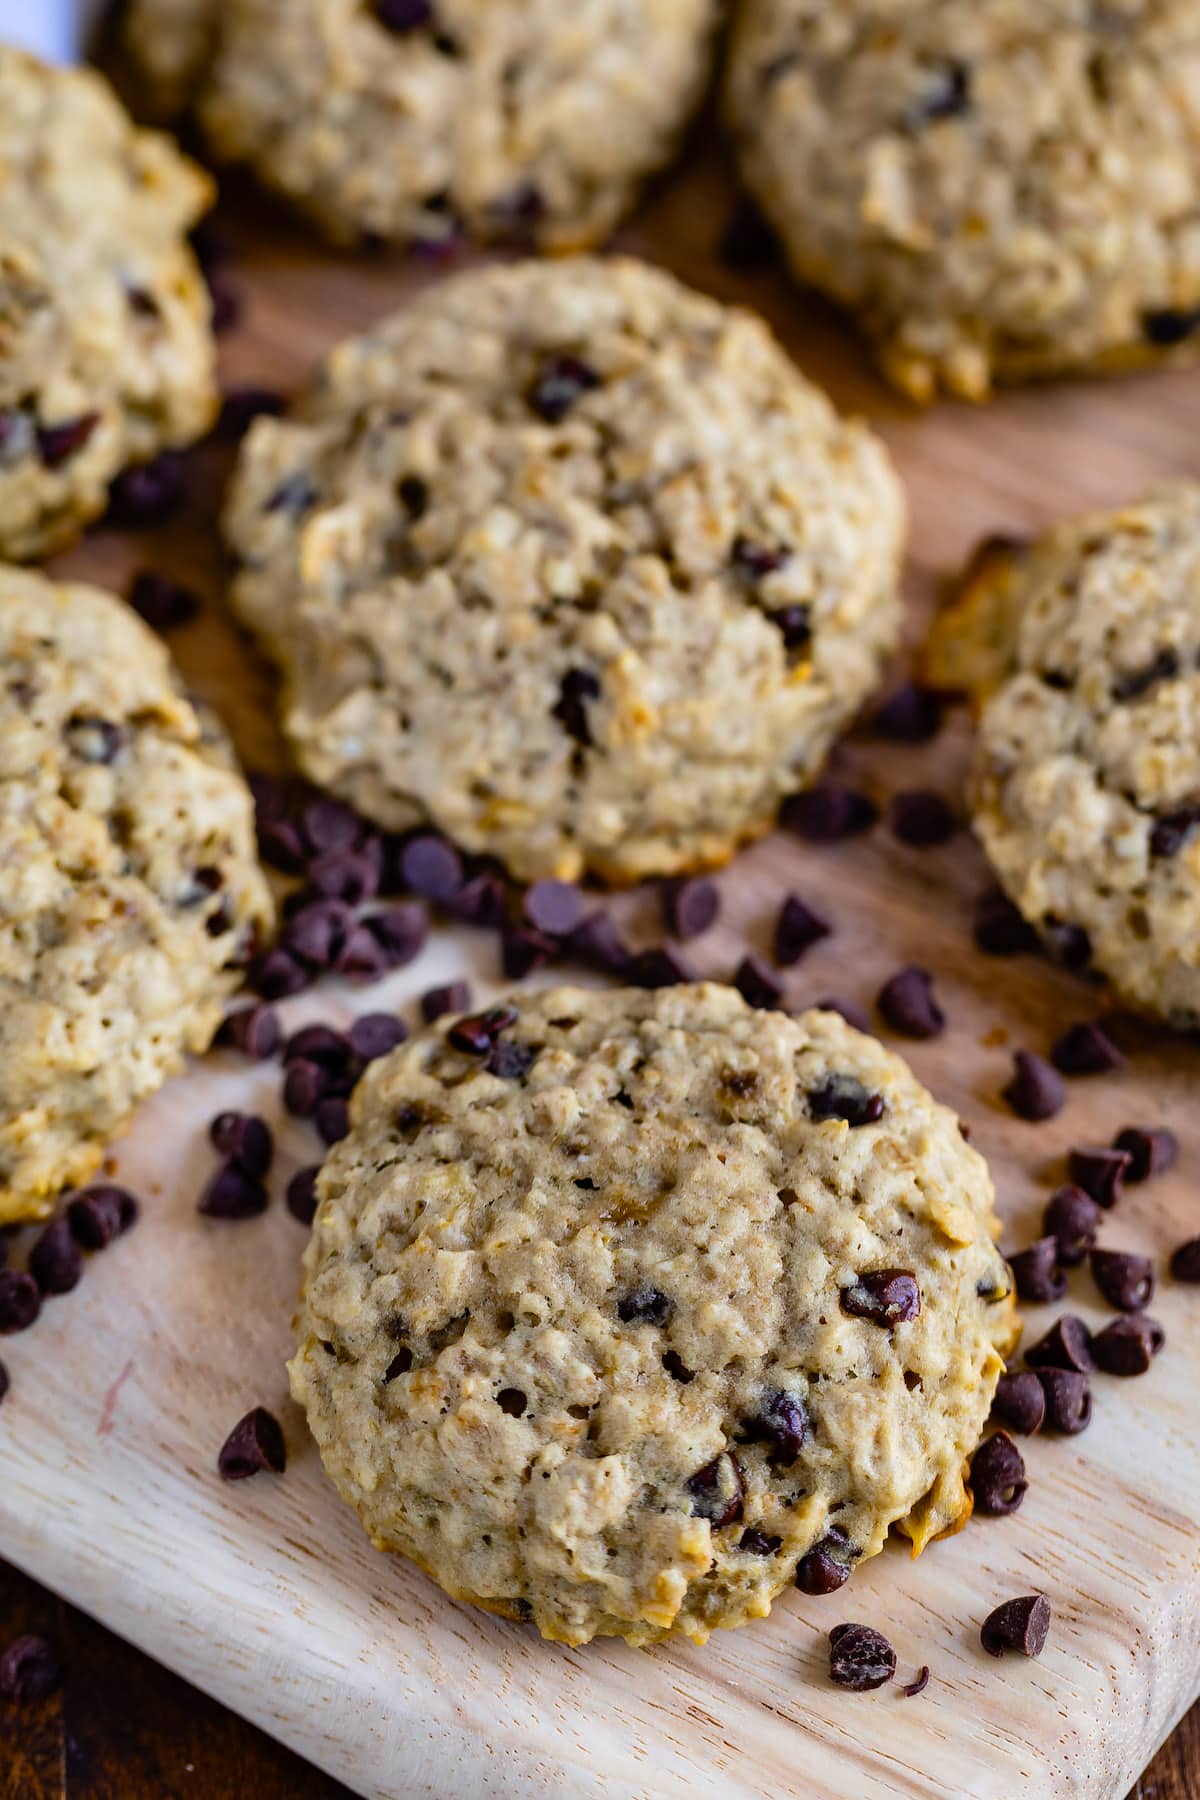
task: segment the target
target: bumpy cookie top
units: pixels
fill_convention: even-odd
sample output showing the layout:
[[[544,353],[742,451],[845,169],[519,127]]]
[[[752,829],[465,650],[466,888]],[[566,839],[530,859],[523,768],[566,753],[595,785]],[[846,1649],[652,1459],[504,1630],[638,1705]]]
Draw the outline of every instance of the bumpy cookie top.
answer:
[[[410,0],[226,0],[201,113],[219,153],[245,161],[310,212],[334,239],[442,239],[461,222],[477,237],[506,239],[558,250],[599,242],[629,205],[641,181],[670,156],[706,81],[720,0]]]
[[[1009,1275],[993,1244],[992,1188],[985,1163],[899,1059],[831,1013],[755,1013],[729,988],[698,985],[653,993],[552,990],[474,1019],[442,1022],[370,1070],[352,1100],[352,1130],[323,1168],[291,1378],[331,1474],[380,1547],[405,1551],[456,1595],[534,1622],[545,1635],[576,1643],[607,1632],[639,1643],[673,1630],[695,1637],[763,1615],[808,1552],[812,1584],[834,1587],[848,1564],[877,1552],[894,1523],[921,1544],[964,1513],[963,1460],[976,1443],[1014,1327]]]
[[[974,822],[1002,882],[1027,917],[1079,962],[1089,956],[1128,1000],[1190,1027],[1200,1022],[1200,487],[1178,483],[1136,506],[1083,518],[1056,529],[997,574],[1011,626],[1011,672],[982,707],[974,780]]]
[[[243,562],[233,601],[286,670],[285,726],[305,771],[385,825],[401,827],[427,816],[471,850],[497,853],[519,876],[578,875],[586,866],[625,880],[724,858],[741,838],[769,826],[781,796],[804,783],[868,690],[895,635],[903,502],[884,448],[864,426],[840,420],[824,395],[801,377],[763,324],[634,261],[581,260],[477,270],[445,283],[332,355],[318,384],[289,420],[257,421],[246,441],[227,510],[228,538]]]
[[[46,1210],[58,1188],[85,1177],[137,1102],[180,1064],[184,1049],[205,1049],[256,933],[271,921],[271,900],[255,859],[252,804],[220,738],[210,734],[180,692],[163,646],[121,602],[91,587],[53,585],[40,576],[0,567],[0,1222]]]
[[[1200,319],[1200,34],[1194,0],[842,0],[743,0],[732,52],[728,103],[747,175],[783,235],[799,272],[860,310],[892,378],[923,400],[939,385],[977,398],[993,381],[1147,359],[1184,341]]]

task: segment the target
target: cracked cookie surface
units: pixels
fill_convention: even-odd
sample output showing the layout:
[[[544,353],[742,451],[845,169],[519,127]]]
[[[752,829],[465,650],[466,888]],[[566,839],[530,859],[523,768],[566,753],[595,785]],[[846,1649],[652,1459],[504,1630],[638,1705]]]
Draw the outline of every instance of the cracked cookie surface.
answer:
[[[964,1459],[976,1445],[1015,1326],[1009,1274],[995,1247],[992,1187],[985,1164],[901,1060],[830,1012],[755,1012],[731,989],[707,984],[652,992],[551,990],[466,1021],[446,1018],[367,1072],[352,1101],[352,1127],[322,1169],[291,1376],[329,1473],[378,1546],[411,1556],[455,1596],[534,1623],[547,1636],[576,1644],[609,1633],[638,1644],[675,1631],[701,1641],[715,1628],[763,1616],[803,1562],[828,1592],[897,1525],[920,1546],[965,1516]]]
[[[841,420],[756,318],[700,295],[641,263],[585,259],[490,268],[450,280],[333,353],[315,387],[286,420],[257,420],[245,442],[226,511],[227,536],[241,563],[232,600],[285,671],[284,726],[303,771],[391,829],[429,819],[469,850],[497,854],[520,878],[593,872],[621,881],[717,862],[772,822],[781,797],[807,782],[874,683],[898,630],[896,579],[904,527],[902,495],[883,446],[863,425]]]

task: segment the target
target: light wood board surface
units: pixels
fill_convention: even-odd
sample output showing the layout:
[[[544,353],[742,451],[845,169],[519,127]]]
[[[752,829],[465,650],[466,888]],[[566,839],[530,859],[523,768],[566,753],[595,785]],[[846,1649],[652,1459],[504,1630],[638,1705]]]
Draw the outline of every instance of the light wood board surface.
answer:
[[[278,1068],[214,1055],[147,1105],[114,1157],[119,1176],[149,1201],[137,1231],[91,1263],[77,1293],[49,1303],[35,1330],[3,1344],[14,1387],[0,1414],[0,1552],[367,1795],[791,1796],[835,1800],[931,1795],[986,1800],[1073,1794],[1120,1796],[1200,1687],[1200,1297],[1164,1281],[1155,1308],[1170,1347],[1142,1381],[1096,1380],[1096,1420],[1083,1437],[1029,1443],[1030,1493],[1017,1516],[977,1522],[915,1563],[892,1548],[831,1599],[786,1594],[769,1620],[696,1646],[553,1648],[525,1629],[455,1605],[415,1569],[375,1554],[328,1485],[286,1390],[285,1363],[303,1233],[280,1203],[287,1174],[317,1154],[309,1129],[281,1115]],[[1043,1049],[1063,1023],[1099,1011],[1098,991],[1036,958],[986,960],[970,944],[971,907],[987,871],[966,834],[938,851],[905,850],[883,828],[853,845],[818,851],[779,835],[746,853],[722,876],[723,923],[694,949],[704,973],[727,975],[747,941],[765,949],[780,897],[793,887],[834,916],[837,932],[789,975],[789,1003],[841,993],[868,1005],[885,976],[909,960],[932,966],[950,1026],[938,1042],[900,1048],[937,1094],[959,1110],[994,1169],[1011,1248],[1031,1235],[1068,1143],[1108,1141],[1121,1123],[1173,1124],[1185,1145],[1177,1170],[1129,1193],[1105,1228],[1107,1243],[1165,1254],[1200,1228],[1194,1044],[1151,1027],[1127,1027],[1128,1070],[1072,1085],[1066,1111],[1040,1127],[1015,1121],[997,1100],[1014,1046]],[[949,405],[917,416],[883,390],[849,328],[778,275],[747,281],[722,268],[713,253],[733,192],[716,156],[702,144],[691,166],[654,196],[622,241],[719,294],[756,303],[842,406],[868,412],[892,444],[911,499],[910,637],[919,637],[942,579],[985,531],[1034,529],[1060,512],[1117,501],[1200,464],[1200,372],[1054,387],[1006,396],[982,412]],[[246,319],[224,343],[227,379],[296,388],[323,349],[440,274],[410,263],[337,259],[244,196],[232,209]],[[221,706],[250,764],[278,763],[269,677],[222,614],[215,514],[226,461],[210,448],[197,461],[197,500],[184,524],[136,539],[99,531],[59,566],[123,587],[133,566],[152,562],[205,588],[207,612],[172,641],[194,689]],[[272,1211],[240,1226],[200,1220],[194,1205],[213,1162],[204,1127],[219,1108],[263,1109],[280,1128]],[[419,963],[365,992],[330,986],[288,1004],[288,1023],[401,1004],[465,965],[482,985],[496,977],[494,940],[466,933],[436,940]],[[880,796],[927,783],[959,796],[968,733],[963,718],[918,750],[853,739],[837,762]],[[870,1695],[843,1694],[827,1681],[825,1632],[845,1617],[870,1622],[890,1635],[901,1661],[897,1685]],[[288,1473],[228,1487],[216,1478],[215,1455],[233,1421],[259,1401],[279,1411],[289,1438]],[[1056,1620],[1042,1660],[994,1662],[979,1649],[978,1625],[998,1600],[1038,1588],[1051,1596]],[[647,942],[658,929],[653,896],[633,893],[616,906]],[[898,1684],[928,1662],[933,1678],[920,1698],[903,1699]],[[1088,1276],[1078,1274],[1070,1303],[1098,1320]]]

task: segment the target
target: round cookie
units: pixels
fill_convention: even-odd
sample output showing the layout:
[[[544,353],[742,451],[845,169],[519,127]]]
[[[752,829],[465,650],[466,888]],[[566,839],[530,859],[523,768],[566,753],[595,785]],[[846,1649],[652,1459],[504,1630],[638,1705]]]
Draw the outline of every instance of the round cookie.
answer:
[[[920,1547],[967,1516],[963,1461],[976,1445],[1015,1326],[1010,1275],[994,1246],[993,1189],[984,1162],[900,1059],[829,1012],[755,1012],[731,989],[705,984],[655,992],[551,990],[465,1020],[443,1020],[367,1072],[351,1103],[352,1128],[321,1171],[291,1378],[329,1473],[380,1549],[403,1551],[457,1597],[536,1624],[545,1636],[576,1644],[609,1633],[639,1644],[676,1631],[702,1642],[713,1629],[762,1617],[799,1570],[809,1592],[830,1591],[898,1525]]]
[[[884,448],[862,424],[844,422],[794,367],[763,324],[634,261],[575,260],[494,267],[458,276],[333,353],[314,389],[288,420],[258,420],[245,442],[226,511],[227,538],[242,563],[233,602],[284,668],[284,727],[304,772],[389,829],[430,820],[471,851],[497,854],[521,878],[594,872],[621,881],[717,862],[772,822],[781,797],[807,781],[873,684],[896,635],[904,503]]]
[[[182,694],[164,647],[120,601],[89,586],[55,586],[38,574],[0,568],[0,1224],[46,1214],[60,1189],[86,1179],[140,1101],[182,1065],[184,1052],[206,1049],[253,945],[272,922],[272,901],[256,860],[252,801],[218,729],[200,718]]]
[[[1088,963],[1106,976],[1123,999],[1189,1029],[1200,1022],[1200,486],[1178,484],[1135,506],[1067,523],[983,573],[956,625],[985,638],[984,668],[995,686],[982,705],[971,795],[975,828],[1006,892],[1057,952],[1076,967]]]
[[[1138,365],[1190,348],[1200,320],[1200,42],[1192,0],[857,0],[742,0],[731,51],[726,106],[746,180],[781,235],[796,273],[857,311],[891,380],[922,402],[940,388],[978,400],[997,382]]]
[[[225,0],[214,60],[201,102],[202,121],[218,155],[251,164],[259,175],[305,209],[334,241],[441,241],[461,224],[476,238],[508,240],[559,251],[603,240],[631,204],[643,180],[669,160],[706,84],[720,6],[715,0],[344,0]]]
[[[211,202],[212,184],[163,137],[134,128],[104,80],[90,71],[53,69],[0,44],[0,557],[23,560],[41,557],[67,542],[106,508],[109,482],[124,467],[200,437],[211,424],[217,402],[208,295],[185,235]]]

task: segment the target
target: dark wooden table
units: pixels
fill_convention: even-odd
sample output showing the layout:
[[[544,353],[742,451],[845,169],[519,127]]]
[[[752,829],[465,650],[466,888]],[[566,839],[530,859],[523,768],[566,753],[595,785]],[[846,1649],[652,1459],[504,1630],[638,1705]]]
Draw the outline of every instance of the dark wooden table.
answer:
[[[0,1703],[0,1800],[247,1800],[342,1800],[349,1791],[6,1565],[0,1563],[0,1646],[22,1631],[39,1633],[54,1643],[64,1664],[61,1690],[41,1704],[19,1708]],[[1128,1800],[1196,1800],[1200,1794],[1200,1706],[1198,1702],[1133,1789]]]

